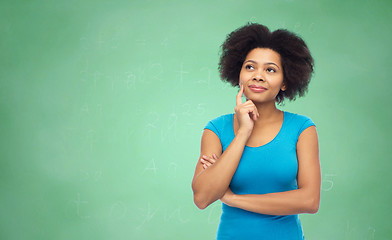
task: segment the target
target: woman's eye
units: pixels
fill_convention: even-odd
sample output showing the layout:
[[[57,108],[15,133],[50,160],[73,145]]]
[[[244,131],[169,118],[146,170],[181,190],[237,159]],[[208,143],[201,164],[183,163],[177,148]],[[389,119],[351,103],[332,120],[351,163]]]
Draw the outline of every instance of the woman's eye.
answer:
[[[267,72],[270,72],[273,73],[277,71],[273,68],[267,68]]]
[[[251,65],[246,65],[245,68],[251,70],[255,68]]]

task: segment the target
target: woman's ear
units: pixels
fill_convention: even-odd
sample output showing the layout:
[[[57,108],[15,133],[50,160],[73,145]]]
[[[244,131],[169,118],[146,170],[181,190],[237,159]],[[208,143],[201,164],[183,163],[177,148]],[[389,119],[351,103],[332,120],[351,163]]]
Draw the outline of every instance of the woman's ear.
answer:
[[[281,89],[281,91],[285,91],[287,89],[285,84],[283,82]]]

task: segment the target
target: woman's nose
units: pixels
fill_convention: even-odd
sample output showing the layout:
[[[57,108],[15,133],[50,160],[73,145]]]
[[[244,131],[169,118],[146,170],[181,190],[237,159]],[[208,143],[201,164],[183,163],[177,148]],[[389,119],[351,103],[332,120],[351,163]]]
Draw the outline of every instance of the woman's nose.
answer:
[[[263,75],[259,72],[255,72],[255,75],[253,76],[253,80],[260,81],[264,81],[264,79]]]

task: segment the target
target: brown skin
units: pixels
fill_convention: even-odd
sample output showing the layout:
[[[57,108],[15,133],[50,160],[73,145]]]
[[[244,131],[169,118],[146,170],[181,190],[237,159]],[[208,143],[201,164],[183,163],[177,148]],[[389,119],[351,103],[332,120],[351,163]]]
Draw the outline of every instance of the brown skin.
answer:
[[[239,78],[241,89],[237,95],[233,128],[235,133],[235,138],[223,154],[219,138],[211,130],[205,129],[202,137],[200,159],[197,164],[192,184],[195,204],[202,209],[219,199],[228,205],[257,213],[275,215],[287,215],[303,213],[316,213],[319,207],[320,197],[321,175],[319,159],[319,153],[317,132],[314,126],[309,127],[303,131],[299,137],[297,145],[298,173],[297,177],[298,189],[282,192],[258,195],[254,194],[238,195],[234,194],[229,188],[230,181],[236,170],[245,146],[261,146],[271,141],[278,134],[283,122],[283,112],[277,109],[275,105],[276,96],[280,90],[285,90],[283,79],[283,71],[279,54],[272,50],[264,48],[256,48],[249,52],[244,62]],[[267,90],[261,93],[257,93],[251,90],[250,85],[264,86]],[[244,92],[248,100],[242,104],[241,97]]]

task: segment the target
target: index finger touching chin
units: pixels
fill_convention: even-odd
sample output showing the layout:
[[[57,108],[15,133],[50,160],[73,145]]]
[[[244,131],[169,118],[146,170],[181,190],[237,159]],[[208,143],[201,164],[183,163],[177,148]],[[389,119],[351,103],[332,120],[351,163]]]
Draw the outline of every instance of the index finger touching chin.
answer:
[[[240,89],[236,97],[236,105],[238,105],[242,104],[242,97],[244,89],[243,84],[240,83]]]

